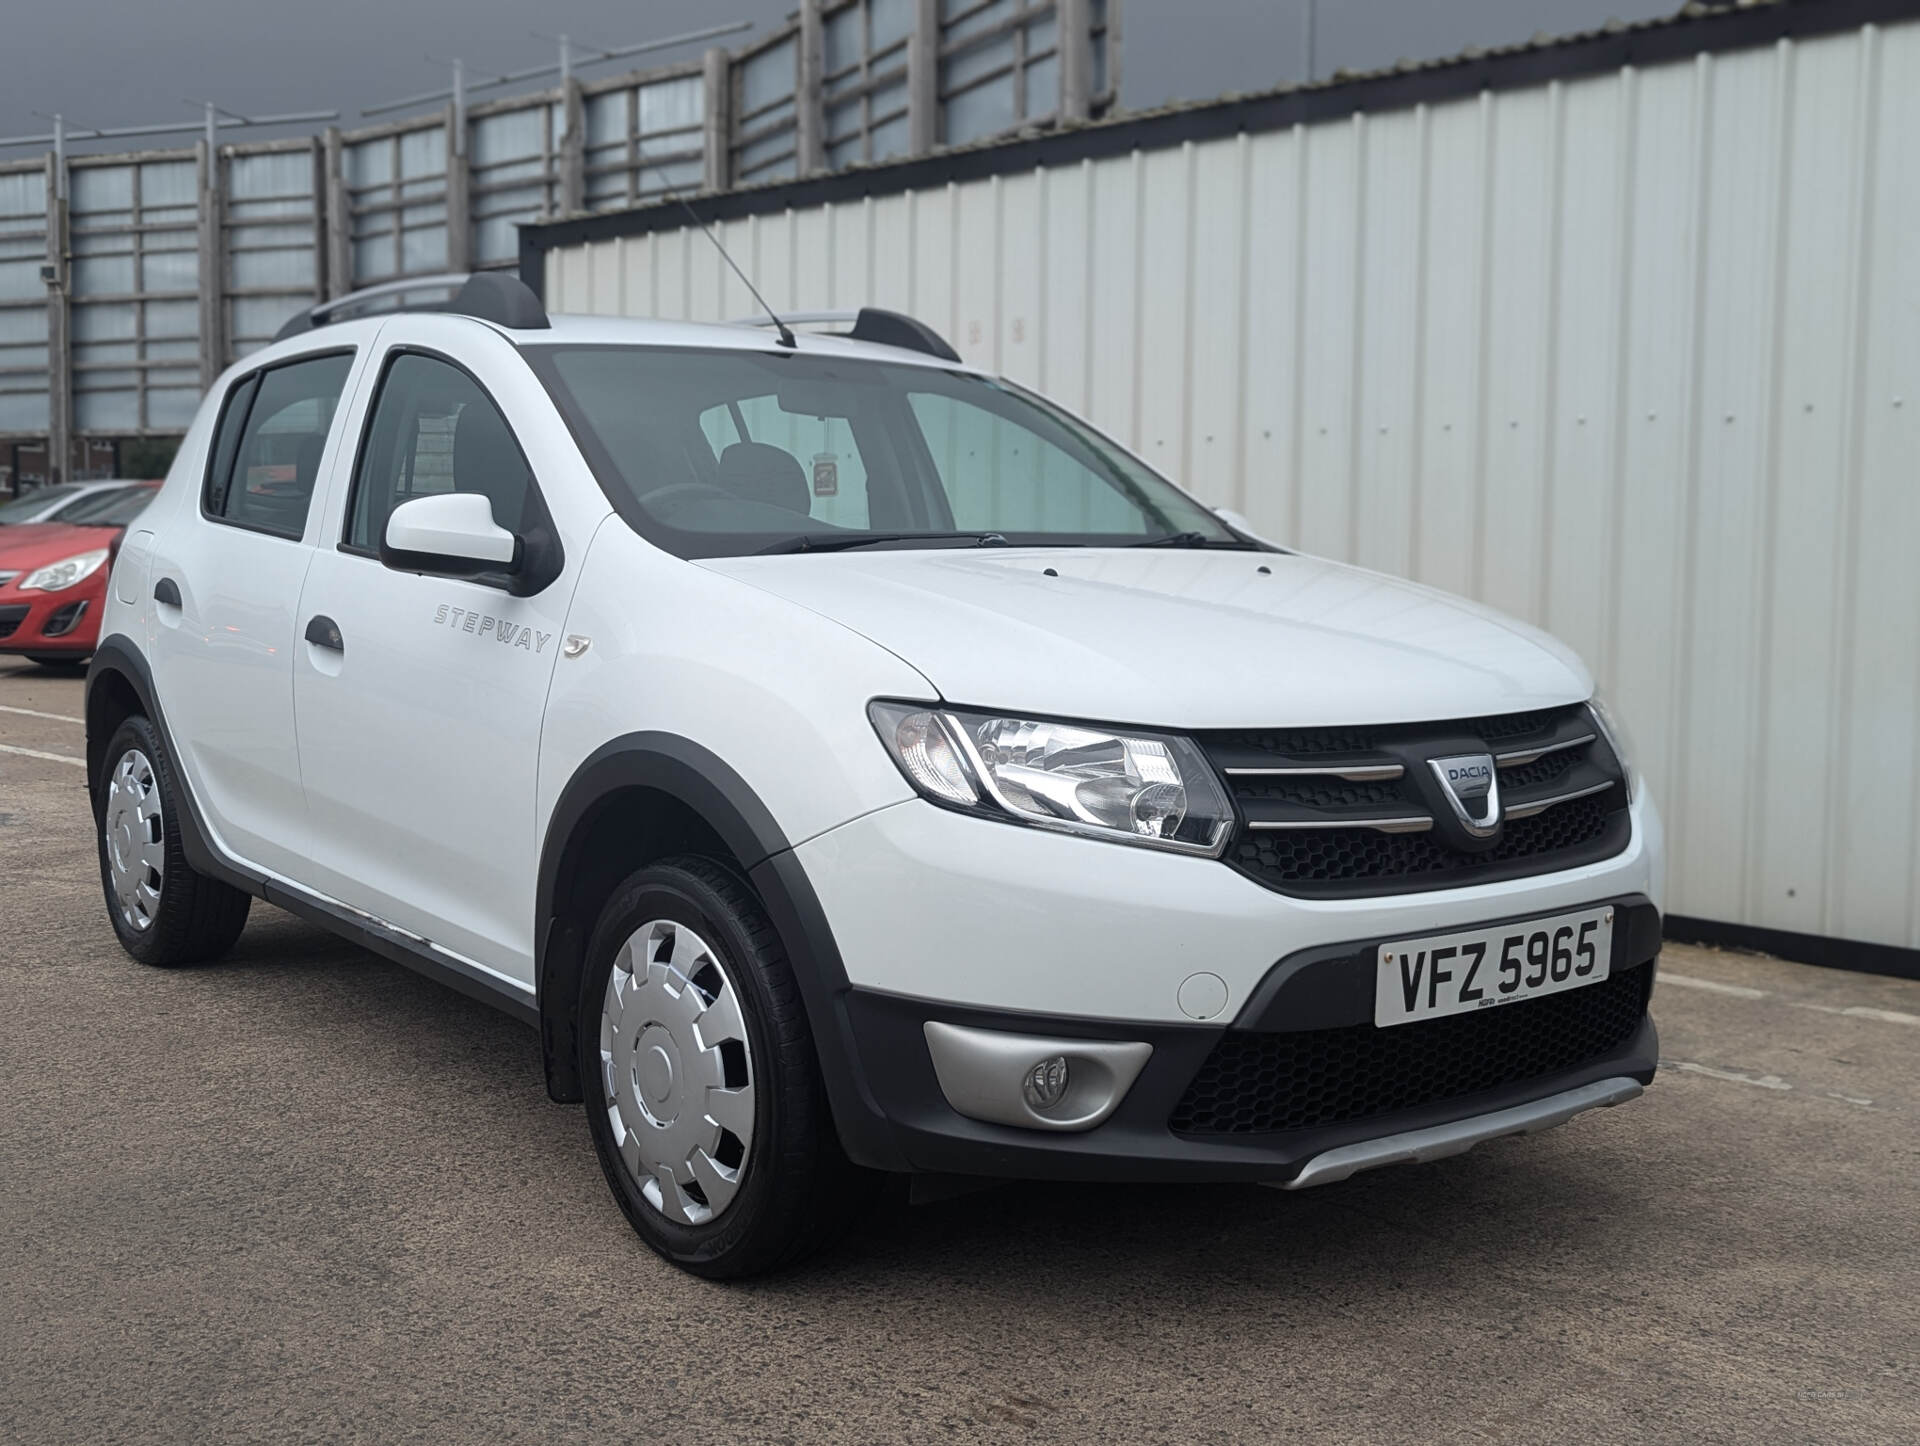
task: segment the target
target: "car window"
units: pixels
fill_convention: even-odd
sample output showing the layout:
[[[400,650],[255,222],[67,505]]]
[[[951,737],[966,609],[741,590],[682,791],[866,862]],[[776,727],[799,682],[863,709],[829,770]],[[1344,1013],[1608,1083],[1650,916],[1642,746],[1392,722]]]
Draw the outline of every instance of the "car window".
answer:
[[[0,524],[24,522],[40,517],[50,507],[83,494],[83,488],[72,484],[55,484],[34,489],[0,505]]]
[[[791,458],[806,486],[805,500],[808,517],[836,526],[862,528],[869,526],[866,469],[848,418],[841,416],[804,416],[783,410],[776,393],[744,398],[701,413],[701,428],[713,448],[717,474],[725,479],[738,471],[740,454],[727,455],[736,443],[779,450]],[[790,478],[796,471],[768,457],[769,467]]]
[[[1023,546],[1100,546],[1172,537],[1211,546],[1248,547],[1203,507],[1089,427],[1016,386],[962,370],[823,355],[711,349],[562,345],[524,348],[623,518],[661,545],[687,557],[846,546],[943,544],[973,535]]]
[[[303,533],[326,442],[352,362],[351,354],[332,354],[274,367],[238,383],[226,402],[211,459],[205,501],[206,515],[248,528],[294,539]]]
[[[66,523],[83,521],[104,507],[134,491],[141,490],[133,486],[93,489],[66,502],[45,517],[45,521]]]
[[[496,524],[518,534],[528,529],[527,513],[533,493],[530,470],[505,418],[475,380],[452,364],[424,354],[401,353],[389,364],[379,390],[369,431],[357,466],[352,502],[343,541],[350,549],[376,552],[393,509],[410,498],[452,492],[476,493],[489,499]]]
[[[949,394],[911,390],[909,400],[951,508],[956,528],[965,530],[1076,531],[1098,534],[1145,533],[1150,519],[1112,481],[1021,423]]]
[[[63,523],[79,525],[124,526],[140,514],[157,494],[157,487],[137,485],[107,490],[84,498],[62,509],[56,520]]]

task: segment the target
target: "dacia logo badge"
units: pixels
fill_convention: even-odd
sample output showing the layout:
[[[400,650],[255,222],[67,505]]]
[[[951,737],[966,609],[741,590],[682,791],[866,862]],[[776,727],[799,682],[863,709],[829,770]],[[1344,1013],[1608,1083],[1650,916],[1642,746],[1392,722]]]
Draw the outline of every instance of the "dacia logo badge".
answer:
[[[1462,827],[1474,838],[1489,838],[1500,830],[1502,815],[1494,760],[1491,754],[1481,753],[1431,759],[1429,763],[1444,796]]]

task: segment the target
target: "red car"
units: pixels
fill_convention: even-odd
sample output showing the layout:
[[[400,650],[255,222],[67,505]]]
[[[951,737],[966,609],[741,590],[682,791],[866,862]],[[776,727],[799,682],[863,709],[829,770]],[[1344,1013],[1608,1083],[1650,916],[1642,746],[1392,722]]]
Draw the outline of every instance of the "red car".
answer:
[[[154,499],[158,482],[118,488],[69,511],[63,521],[14,525],[0,531],[0,653],[23,653],[36,663],[52,667],[83,662],[97,642],[112,560],[127,525]]]

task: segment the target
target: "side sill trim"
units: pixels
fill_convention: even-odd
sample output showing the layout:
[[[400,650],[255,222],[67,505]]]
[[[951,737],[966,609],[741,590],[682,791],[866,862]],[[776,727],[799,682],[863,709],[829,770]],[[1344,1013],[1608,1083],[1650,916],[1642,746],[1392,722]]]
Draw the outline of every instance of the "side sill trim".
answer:
[[[1279,1188],[1293,1190],[1336,1182],[1366,1170],[1396,1163],[1427,1162],[1463,1152],[1484,1141],[1505,1136],[1535,1133],[1555,1127],[1590,1109],[1618,1105],[1642,1094],[1643,1085],[1625,1076],[1602,1080],[1536,1101],[1455,1122],[1354,1143],[1314,1156],[1293,1179],[1273,1183]]]
[[[257,881],[253,891],[265,901],[477,1001],[495,1008],[537,1029],[541,1018],[534,996],[435,946],[346,907],[268,879]]]

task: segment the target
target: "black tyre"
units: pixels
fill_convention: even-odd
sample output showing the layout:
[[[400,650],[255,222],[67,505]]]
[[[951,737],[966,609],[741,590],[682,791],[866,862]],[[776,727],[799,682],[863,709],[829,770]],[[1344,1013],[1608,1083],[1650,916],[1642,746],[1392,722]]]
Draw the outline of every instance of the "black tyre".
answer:
[[[251,900],[248,894],[195,872],[188,863],[180,840],[181,796],[169,759],[150,721],[135,714],[115,731],[103,756],[104,773],[95,786],[97,837],[102,881],[109,917],[123,948],[138,961],[155,966],[183,965],[215,959],[230,949],[244,928]]]
[[[85,655],[61,654],[27,654],[29,661],[43,668],[61,671],[76,671],[83,667],[89,658]]]
[[[779,1268],[805,1257],[863,1217],[879,1194],[882,1177],[849,1164],[838,1143],[799,991],[779,939],[750,888],[733,873],[706,859],[681,857],[636,872],[618,888],[604,909],[590,944],[581,995],[580,1062],[590,1129],[609,1184],[636,1232],[660,1255],[688,1271],[711,1278],[737,1278]]]

